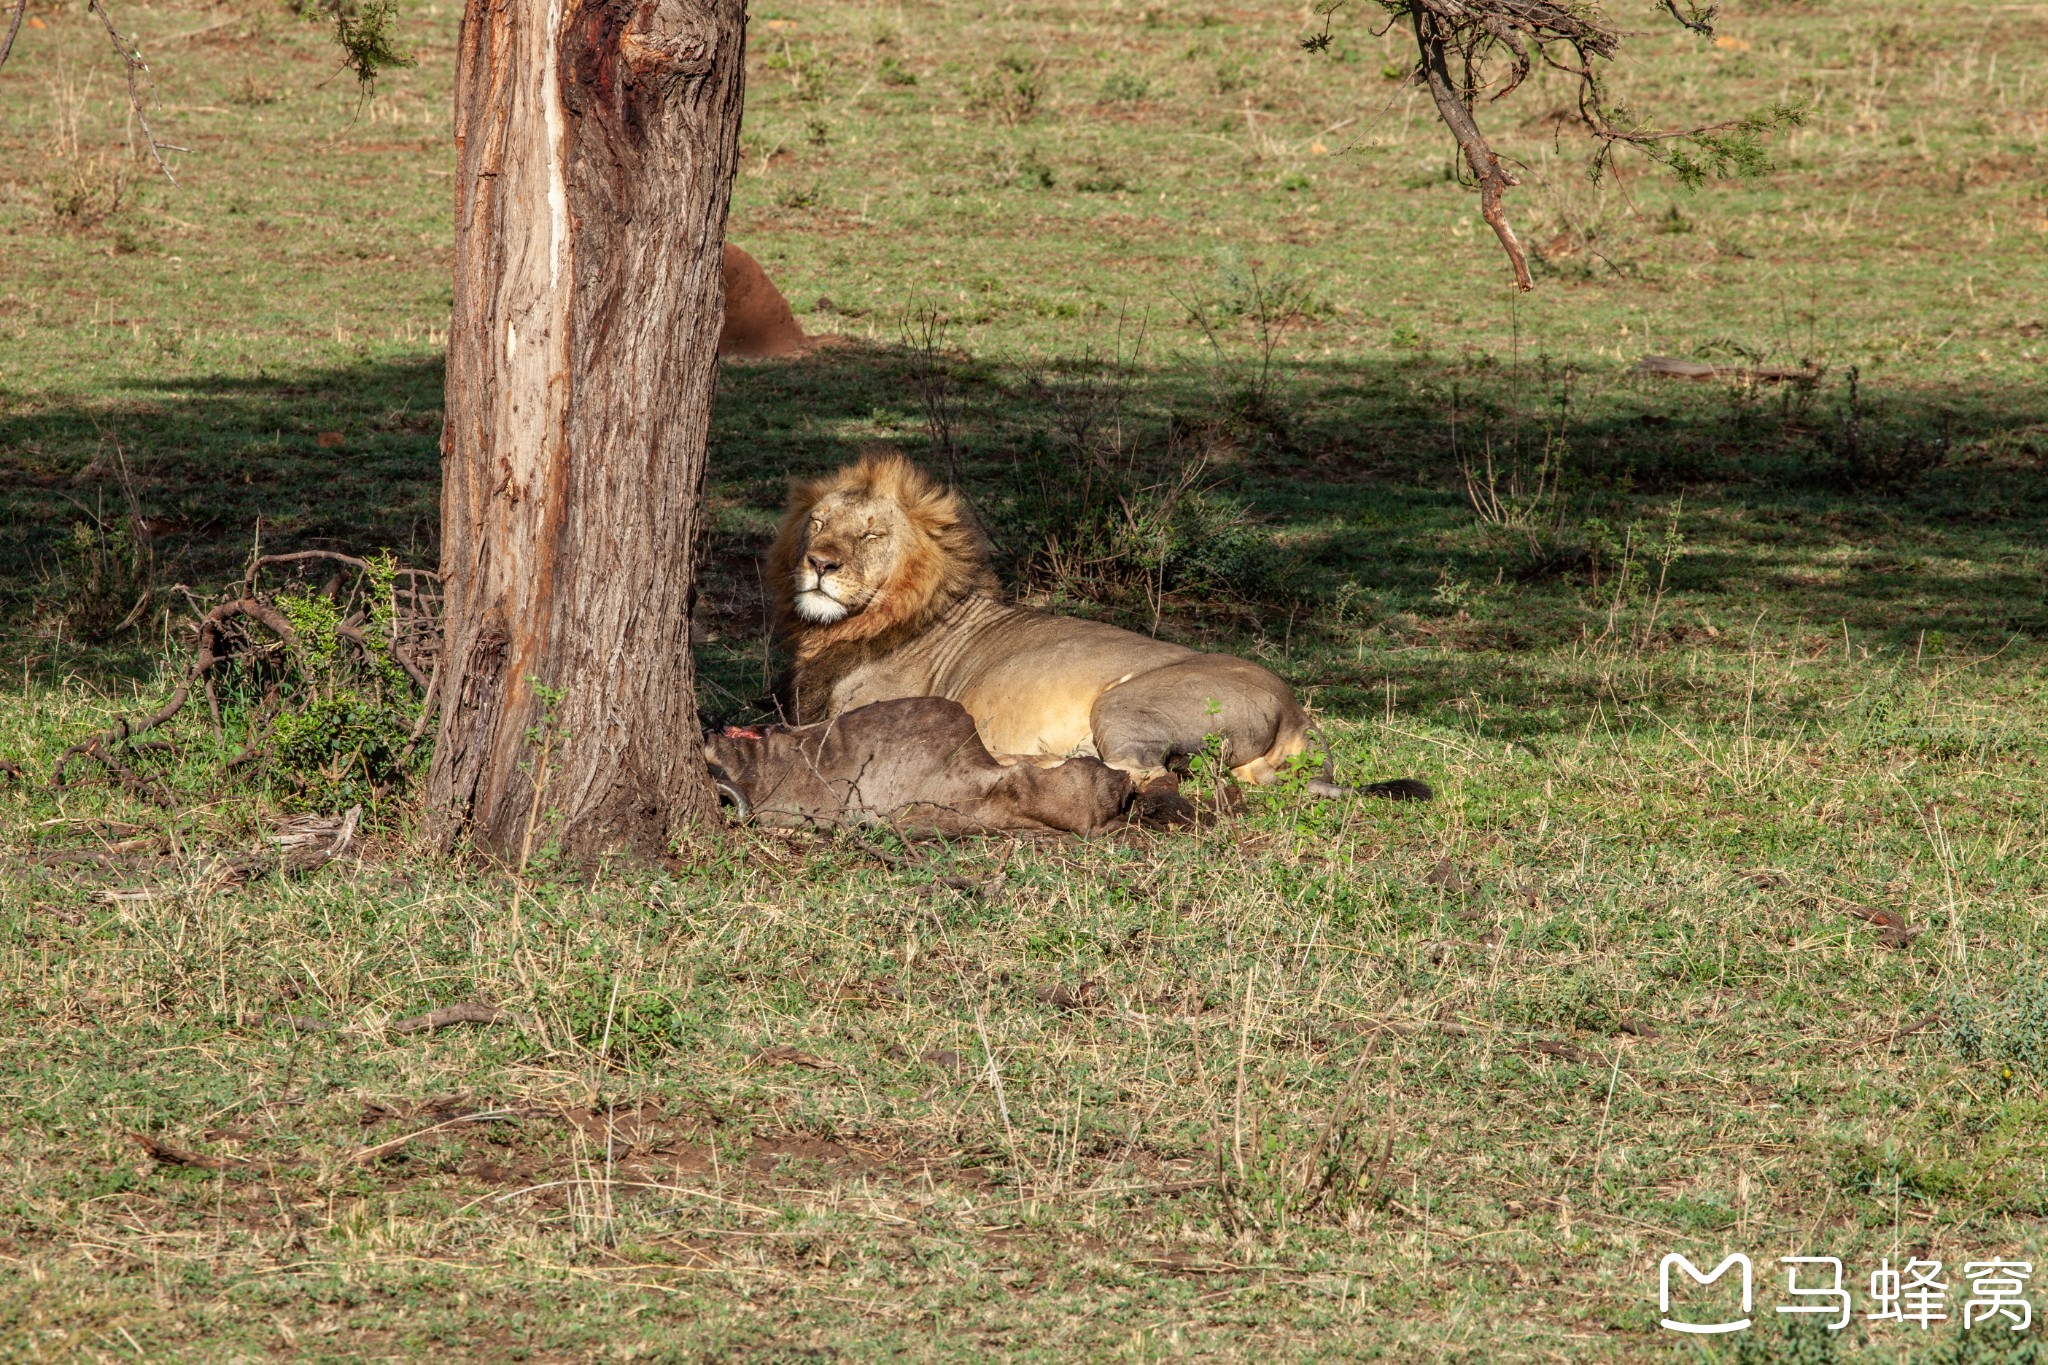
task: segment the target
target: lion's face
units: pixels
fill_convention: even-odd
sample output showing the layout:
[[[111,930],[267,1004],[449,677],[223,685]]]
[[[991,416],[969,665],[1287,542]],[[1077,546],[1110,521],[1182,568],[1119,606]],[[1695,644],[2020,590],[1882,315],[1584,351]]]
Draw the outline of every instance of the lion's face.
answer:
[[[918,533],[897,501],[851,491],[829,493],[814,505],[800,533],[792,567],[795,613],[806,621],[825,626],[862,612],[891,579],[909,552]]]

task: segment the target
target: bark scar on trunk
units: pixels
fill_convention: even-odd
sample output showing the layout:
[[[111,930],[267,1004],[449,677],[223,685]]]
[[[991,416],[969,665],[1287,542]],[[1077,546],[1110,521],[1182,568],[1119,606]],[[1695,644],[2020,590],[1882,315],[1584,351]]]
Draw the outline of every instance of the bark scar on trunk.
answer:
[[[629,69],[636,78],[659,76],[674,78],[702,77],[711,71],[713,46],[708,36],[693,32],[665,35],[629,30],[620,38],[619,51]]]
[[[481,632],[474,640],[463,665],[457,697],[448,733],[455,747],[454,777],[445,818],[458,827],[468,824],[484,765],[490,754],[492,736],[503,691],[503,665],[510,638],[502,628],[493,624]]]

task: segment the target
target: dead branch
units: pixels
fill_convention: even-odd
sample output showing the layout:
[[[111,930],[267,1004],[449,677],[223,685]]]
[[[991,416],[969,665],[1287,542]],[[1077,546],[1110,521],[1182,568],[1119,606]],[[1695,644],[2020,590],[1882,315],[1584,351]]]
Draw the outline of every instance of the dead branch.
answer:
[[[4,67],[24,19],[27,0],[16,0],[12,10],[11,18],[4,42],[0,42],[0,67]]]
[[[1708,382],[1725,380],[1743,383],[1791,383],[1809,386],[1818,382],[1822,373],[1817,369],[1803,368],[1720,365],[1661,356],[1644,356],[1636,364],[1634,372],[1640,375],[1698,382]]]
[[[343,564],[366,574],[373,568],[366,560],[342,552],[325,550],[306,550],[260,556],[252,562],[245,576],[245,582],[252,591],[256,580],[262,569],[276,565],[317,561]],[[396,566],[396,573],[402,576],[426,579],[436,583],[441,582],[441,575],[437,571],[407,566]]]
[[[1527,292],[1534,288],[1525,252],[1504,213],[1501,200],[1506,189],[1520,182],[1503,165],[1478,127],[1468,97],[1451,83],[1445,56],[1450,36],[1440,27],[1438,19],[1419,6],[1413,12],[1413,23],[1421,58],[1420,71],[1441,117],[1462,151],[1479,190],[1483,218],[1495,232],[1509,258],[1518,290]],[[1527,58],[1523,53],[1517,71],[1526,70]]]
[[[1702,11],[1695,5],[1688,3],[1689,14],[1681,14],[1675,0],[1662,0],[1663,7],[1681,26],[1704,36],[1713,36],[1712,22],[1718,11],[1718,5],[1708,7]]]
[[[463,1023],[483,1025],[511,1024],[524,1028],[534,1023],[529,1016],[479,1002],[463,1002],[390,1022],[380,1030],[366,1027],[347,1027],[316,1017],[283,1013],[271,1015],[268,1022],[289,1027],[298,1032],[334,1032],[362,1036],[373,1036],[378,1033],[405,1035],[423,1032],[434,1032]]]
[[[247,589],[252,592],[262,569],[269,566],[314,561],[340,563],[367,574],[372,567],[367,562],[355,556],[339,552],[323,550],[307,550],[260,556],[251,562],[244,579]]]
[[[312,550],[253,557],[232,600],[210,607],[182,584],[175,589],[201,610],[192,657],[169,697],[153,714],[126,719],[71,746],[56,759],[50,784],[61,787],[74,779],[79,762],[96,764],[121,786],[158,804],[172,804],[169,790],[126,764],[123,758],[151,747],[136,738],[165,724],[185,710],[195,692],[204,693],[217,733],[221,728],[221,701],[215,685],[224,664],[274,653],[280,643],[299,673],[299,683],[272,679],[248,720],[248,732],[239,750],[219,766],[215,781],[264,757],[272,734],[301,691],[320,689],[319,664],[277,602],[275,591],[258,586],[264,569],[292,565],[332,565],[335,572],[320,594],[330,602],[345,603],[357,596],[361,584],[382,577],[384,566],[339,551]],[[441,576],[429,570],[391,566],[407,582],[391,591],[390,618],[372,627],[370,614],[359,610],[333,623],[333,635],[375,672],[388,657],[419,692],[419,713],[401,752],[408,759],[430,730],[437,705],[442,664],[439,613]],[[343,587],[349,576],[356,586]]]
[[[132,1131],[127,1135],[153,1158],[165,1164],[215,1171],[234,1169],[249,1164],[245,1158],[213,1156],[184,1149],[165,1143],[141,1133]]]
[[[366,657],[374,658],[376,652],[358,625],[351,621],[345,621],[336,624],[336,634],[361,649]],[[394,646],[390,654],[414,683],[424,691],[429,688],[430,678],[406,655]]]
[[[123,718],[114,726],[66,749],[55,763],[51,786],[66,786],[68,766],[79,757],[91,757],[110,767],[116,766],[107,746],[127,743],[175,717],[186,705],[194,685],[208,675],[221,658],[219,648],[226,623],[241,617],[253,619],[275,633],[296,651],[300,642],[290,623],[274,608],[262,602],[246,598],[219,605],[202,618],[194,658],[169,699],[154,713],[138,721]]]
[[[400,1035],[422,1032],[432,1032],[463,1023],[483,1025],[512,1024],[525,1027],[532,1021],[518,1013],[478,1002],[463,1002],[392,1022],[386,1026],[385,1032]]]
[[[88,0],[87,9],[99,18],[124,65],[131,111],[146,141],[150,155],[161,172],[174,185],[179,183],[162,154],[163,150],[184,151],[189,149],[172,144],[160,144],[147,119],[145,98],[140,79],[149,75],[149,69],[138,51],[122,35],[111,19],[100,0]]]
[[[412,1141],[451,1128],[473,1123],[502,1121],[522,1117],[533,1111],[525,1109],[498,1109],[458,1116],[419,1130],[399,1136],[359,1150],[351,1159],[358,1164],[367,1164],[395,1151]]]
[[[1489,145],[1474,114],[1482,90],[1492,102],[1518,89],[1539,63],[1571,78],[1577,85],[1576,121],[1598,142],[1592,169],[1599,175],[1619,147],[1631,146],[1670,168],[1685,184],[1696,185],[1709,175],[1757,175],[1769,167],[1756,143],[1758,134],[1802,120],[1799,108],[1784,105],[1770,112],[1691,128],[1659,130],[1640,127],[1607,97],[1600,66],[1616,57],[1624,34],[1607,22],[1598,5],[1568,0],[1379,0],[1395,22],[1405,17],[1413,28],[1419,60],[1412,78],[1428,89],[1438,113],[1455,140],[1480,199],[1482,214],[1509,257],[1518,290],[1533,288],[1525,251],[1503,212],[1504,193],[1519,182]],[[1690,0],[1658,0],[1664,10],[1685,29],[1711,37],[1715,7]],[[1327,51],[1329,44],[1327,31],[1302,42],[1308,51]],[[1461,66],[1459,76],[1451,71],[1453,53]]]

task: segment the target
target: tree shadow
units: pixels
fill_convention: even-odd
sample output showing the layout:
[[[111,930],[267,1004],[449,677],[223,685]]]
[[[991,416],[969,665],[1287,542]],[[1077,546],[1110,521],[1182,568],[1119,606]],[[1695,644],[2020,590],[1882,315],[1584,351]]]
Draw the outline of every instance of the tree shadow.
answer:
[[[1427,355],[1320,361],[1285,368],[1260,389],[1255,366],[1210,358],[1135,366],[1087,357],[1043,364],[856,342],[792,362],[729,365],[720,379],[710,463],[712,518],[702,599],[707,711],[741,714],[768,673],[758,560],[792,478],[823,473],[879,442],[946,469],[927,421],[928,398],[946,410],[961,471],[1013,577],[1031,562],[1035,490],[1079,477],[1087,409],[1109,407],[1140,467],[1166,478],[1193,430],[1213,432],[1204,479],[1243,506],[1289,567],[1287,592],[1262,598],[1210,594],[1166,601],[1159,631],[1198,645],[1258,652],[1338,715],[1376,710],[1390,685],[1408,706],[1440,707],[1474,692],[1523,696],[1533,732],[1559,723],[1533,655],[1598,630],[1617,564],[1545,563],[1519,531],[1481,524],[1463,470],[1485,462],[1527,474],[1549,445],[1565,469],[1560,496],[1541,513],[1583,540],[1588,522],[1622,548],[1661,536],[1676,505],[1685,549],[1666,569],[1662,611],[1681,629],[1772,623],[1844,630],[1868,648],[1980,648],[2048,633],[2043,587],[2048,400],[2023,389],[1906,390],[1884,396],[1883,430],[1947,442],[1944,464],[1901,488],[1852,487],[1835,464],[1843,413],[1841,391],[1762,393]],[[259,536],[265,549],[387,550],[426,563],[437,553],[441,362],[424,357],[305,372],[286,380],[187,376],[88,399],[0,399],[1,613],[16,658],[55,647],[39,615],[75,524],[123,506],[118,472],[125,461],[158,551],[160,578],[204,586],[233,576]],[[1147,629],[1134,602],[1069,603]],[[86,662],[116,668],[121,648]]]

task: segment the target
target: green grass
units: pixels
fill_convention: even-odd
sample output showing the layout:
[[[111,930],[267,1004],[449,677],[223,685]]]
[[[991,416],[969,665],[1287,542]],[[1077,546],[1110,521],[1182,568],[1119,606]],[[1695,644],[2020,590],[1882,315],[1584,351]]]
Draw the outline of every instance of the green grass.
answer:
[[[918,379],[937,373],[967,479],[1022,593],[1266,661],[1316,703],[1346,777],[1424,776],[1441,794],[1427,809],[1254,797],[1241,819],[1169,836],[902,849],[729,831],[689,837],[668,866],[501,875],[424,858],[404,800],[376,809],[361,860],[224,893],[203,874],[210,855],[254,849],[296,788],[279,773],[212,789],[225,739],[197,712],[172,728],[176,810],[42,777],[67,743],[165,694],[175,626],[82,640],[72,524],[120,508],[123,461],[153,533],[158,579],[211,591],[261,543],[435,554],[441,333],[449,297],[448,6],[405,15],[422,60],[362,105],[320,30],[256,6],[124,8],[152,60],[182,187],[139,180],[103,222],[61,220],[52,188],[102,204],[126,152],[116,73],[77,7],[39,8],[0,84],[0,758],[0,1017],[0,1358],[400,1359],[1253,1358],[1987,1360],[1988,1335],[1861,1323],[1834,1341],[1780,1335],[1777,1255],[1839,1254],[1859,1289],[1880,1257],[2048,1259],[2048,683],[2048,431],[2042,31],[2024,6],[1729,3],[1718,48],[1659,32],[1636,41],[1619,83],[1641,110],[1674,124],[1804,98],[1813,110],[1767,180],[1685,194],[1639,167],[1598,188],[1545,120],[1563,89],[1538,83],[1486,115],[1530,173],[1509,208],[1542,257],[1537,293],[1519,301],[1418,94],[1381,74],[1401,53],[1340,14],[1334,60],[1300,53],[1297,13],[1149,7],[761,7],[732,235],[764,261],[810,326],[858,338],[804,363],[731,367],[718,395],[702,649],[707,715],[750,715],[766,685],[756,561],[786,484],[882,439],[935,460]],[[1051,551],[1120,543],[1071,496],[1080,462],[1107,461],[1144,510],[1195,450],[1207,457],[1208,501],[1152,575]],[[1759,1326],[1740,1343],[1681,1342],[1656,1328],[1658,1259],[1756,1256]],[[1647,381],[1627,373],[1642,353],[1826,367],[1812,391]],[[1530,479],[1548,447],[1561,479],[1494,525],[1475,515],[1464,467]],[[503,1002],[530,1024],[397,1036],[388,1020],[473,998]],[[1848,480],[1850,442],[1881,459],[1946,456],[1918,478]],[[240,1161],[218,1171],[158,1163],[129,1134]],[[1903,915],[1904,947],[1852,910]]]

